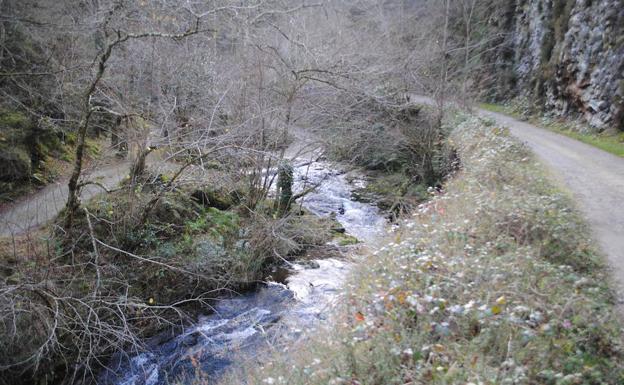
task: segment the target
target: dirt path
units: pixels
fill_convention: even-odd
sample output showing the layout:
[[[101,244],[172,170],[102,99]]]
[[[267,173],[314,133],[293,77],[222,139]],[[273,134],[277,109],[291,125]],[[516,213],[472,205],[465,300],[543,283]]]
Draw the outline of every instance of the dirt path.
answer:
[[[54,219],[64,207],[68,196],[67,177],[55,182],[38,191],[33,193],[14,203],[3,207],[0,211],[0,237],[9,237],[21,234],[45,224]],[[105,164],[99,163],[87,167],[83,170],[82,179],[88,181],[97,182],[109,189],[116,187],[129,173],[131,160],[104,159]],[[157,153],[152,153],[147,159],[147,164],[155,173],[170,172],[178,167],[175,163],[163,160]],[[86,201],[103,192],[102,188],[94,184],[84,186],[81,192],[81,201]]]
[[[595,237],[610,264],[614,285],[618,293],[620,311],[623,309],[624,301],[624,158],[618,157],[581,142],[498,113],[482,110],[478,110],[481,115],[492,118],[500,124],[509,127],[512,134],[527,144],[550,170],[575,197],[581,210],[589,221]]]
[[[67,180],[63,179],[45,187],[38,191],[25,197],[14,204],[4,207],[0,214],[0,237],[7,237],[20,234],[46,223],[53,219],[63,208],[67,200],[68,193]],[[125,161],[119,161],[103,166],[85,170],[86,180],[96,181],[109,188],[116,186],[129,172],[129,163]],[[99,186],[89,185],[82,189],[81,198],[84,201],[103,191]]]
[[[22,234],[47,223],[54,219],[64,207],[68,197],[67,176],[54,183],[50,184],[39,190],[21,198],[14,203],[4,205],[0,210],[0,237],[9,237]],[[118,160],[111,162],[107,159],[108,164],[99,164],[86,168],[83,173],[83,179],[100,183],[108,189],[114,188],[124,178],[129,174],[130,162],[125,160]],[[317,152],[319,145],[317,141],[310,137],[302,130],[294,129],[294,142],[288,149],[286,156],[294,158],[300,156],[312,156],[311,153]],[[175,170],[178,166],[171,162],[165,162],[156,154],[151,154],[147,161],[151,167],[157,166],[158,171],[168,171]],[[88,185],[81,191],[81,200],[86,201],[103,191],[98,185]]]

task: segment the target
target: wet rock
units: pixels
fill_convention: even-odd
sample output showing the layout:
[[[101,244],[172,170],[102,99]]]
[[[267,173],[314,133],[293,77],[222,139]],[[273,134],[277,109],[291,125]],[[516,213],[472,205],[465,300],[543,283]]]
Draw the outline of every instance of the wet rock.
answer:
[[[298,263],[302,266],[303,266],[308,269],[319,269],[320,267],[320,265],[318,261],[313,260],[309,260],[307,261],[302,261]]]

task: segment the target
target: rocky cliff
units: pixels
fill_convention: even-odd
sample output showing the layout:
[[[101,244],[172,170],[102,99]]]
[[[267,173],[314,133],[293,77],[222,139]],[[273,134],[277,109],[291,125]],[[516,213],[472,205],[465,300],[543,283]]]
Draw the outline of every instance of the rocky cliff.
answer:
[[[612,127],[624,130],[624,0],[517,0],[497,3],[498,13],[494,25],[505,37],[495,56],[490,58],[499,73],[495,96],[520,95],[526,97],[543,110],[562,115],[580,115],[593,126],[601,129]]]

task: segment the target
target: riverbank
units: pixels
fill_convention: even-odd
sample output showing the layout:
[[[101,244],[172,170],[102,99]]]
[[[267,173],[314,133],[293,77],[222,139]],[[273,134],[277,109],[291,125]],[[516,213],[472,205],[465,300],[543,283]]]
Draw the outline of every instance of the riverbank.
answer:
[[[14,316],[19,328],[27,323],[37,326],[32,333],[19,333],[17,328],[4,328],[0,336],[7,349],[0,355],[1,361],[13,365],[2,372],[0,383],[29,382],[29,376],[19,374],[32,361],[38,361],[37,373],[49,384],[58,383],[69,375],[66,365],[78,365],[96,373],[103,383],[120,383],[141,373],[154,373],[164,381],[194,372],[183,347],[174,354],[169,350],[181,340],[187,348],[191,339],[200,347],[228,350],[250,337],[261,340],[257,322],[264,320],[267,330],[279,319],[288,316],[292,328],[302,328],[322,315],[351,265],[344,258],[359,240],[369,241],[383,233],[385,219],[374,206],[351,200],[352,181],[362,177],[353,172],[346,174],[328,162],[294,162],[293,192],[308,192],[293,203],[289,215],[276,215],[273,199],[260,202],[254,211],[250,210],[244,181],[238,184],[217,171],[188,170],[202,175],[183,175],[185,182],[174,188],[166,188],[173,174],[150,168],[144,178],[132,184],[127,180],[112,192],[98,195],[85,205],[70,234],[51,234],[45,229],[0,241],[0,257],[5,284],[0,292],[4,320]],[[201,363],[203,367],[221,371],[228,366],[209,354]],[[224,334],[224,328],[233,330],[215,347],[208,332],[210,321],[224,327],[213,329],[212,337]],[[147,357],[138,368],[123,358],[134,356]],[[249,317],[249,309],[255,307],[260,318]],[[166,362],[172,355],[180,365],[172,366]],[[79,349],[64,350],[63,345],[79,346]],[[88,314],[98,314],[92,321]]]
[[[621,328],[614,310],[614,301],[602,260],[591,243],[588,231],[567,195],[555,188],[529,151],[492,122],[463,117],[450,137],[462,162],[462,169],[447,185],[444,192],[420,207],[414,217],[406,220],[383,250],[373,255],[353,273],[342,305],[323,331],[312,334],[284,354],[274,355],[229,376],[225,384],[395,384],[418,383],[529,384],[620,384],[624,378]]]
[[[255,288],[264,281],[274,267],[282,265],[288,259],[306,258],[305,252],[324,252],[328,257],[340,254],[338,248],[325,245],[334,235],[335,222],[303,210],[278,215],[274,213],[273,200],[266,199],[258,204],[255,210],[250,209],[245,182],[231,183],[219,172],[192,176],[183,175],[184,182],[176,185],[168,184],[176,174],[155,168],[148,170],[142,179],[134,181],[126,180],[112,192],[98,195],[84,204],[70,232],[56,225],[0,241],[0,306],[2,310],[0,338],[5,349],[0,354],[0,383],[30,383],[33,377],[44,378],[41,383],[51,384],[77,380],[70,377],[100,371],[110,356],[119,351],[141,352],[148,338],[167,330],[184,328],[196,320],[198,315],[211,313],[216,299]]]
[[[361,180],[362,176],[355,172],[345,173],[329,163],[315,162],[295,169],[294,179],[297,192],[305,183],[319,186],[316,190],[307,195],[300,205],[321,220],[332,218],[344,233],[338,233],[327,247],[315,247],[305,256],[295,257],[280,265],[252,290],[236,295],[223,297],[212,303],[213,311],[204,314],[183,330],[148,341],[142,349],[118,351],[98,378],[100,384],[138,384],[162,385],[194,377],[198,372],[212,383],[229,368],[238,367],[248,357],[252,357],[269,345],[286,346],[304,332],[316,327],[329,313],[361,248],[372,246],[385,233],[386,221],[382,213],[374,205],[354,201],[350,195],[356,184],[349,181]],[[362,242],[357,246],[342,247],[342,243],[352,244],[356,238]]]

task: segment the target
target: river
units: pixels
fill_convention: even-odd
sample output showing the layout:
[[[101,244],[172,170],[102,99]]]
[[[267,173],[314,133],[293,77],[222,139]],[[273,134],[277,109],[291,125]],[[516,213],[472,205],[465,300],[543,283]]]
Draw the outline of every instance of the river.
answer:
[[[353,263],[348,258],[342,259],[330,258],[317,260],[312,263],[291,265],[285,282],[268,282],[255,291],[231,298],[218,301],[214,307],[214,312],[199,319],[197,323],[174,337],[154,339],[148,343],[146,351],[135,355],[124,353],[116,354],[107,372],[100,377],[101,383],[119,385],[161,385],[173,383],[191,383],[197,372],[201,372],[205,382],[214,383],[224,371],[236,365],[268,345],[275,346],[298,338],[326,318]],[[320,184],[318,188],[304,198],[303,206],[314,214],[321,216],[335,215],[348,234],[357,237],[365,246],[374,247],[385,232],[386,221],[382,213],[373,205],[353,200],[351,192],[364,181],[353,174],[346,175],[325,162],[315,162],[310,165],[295,168],[295,187],[302,189],[305,185]]]

